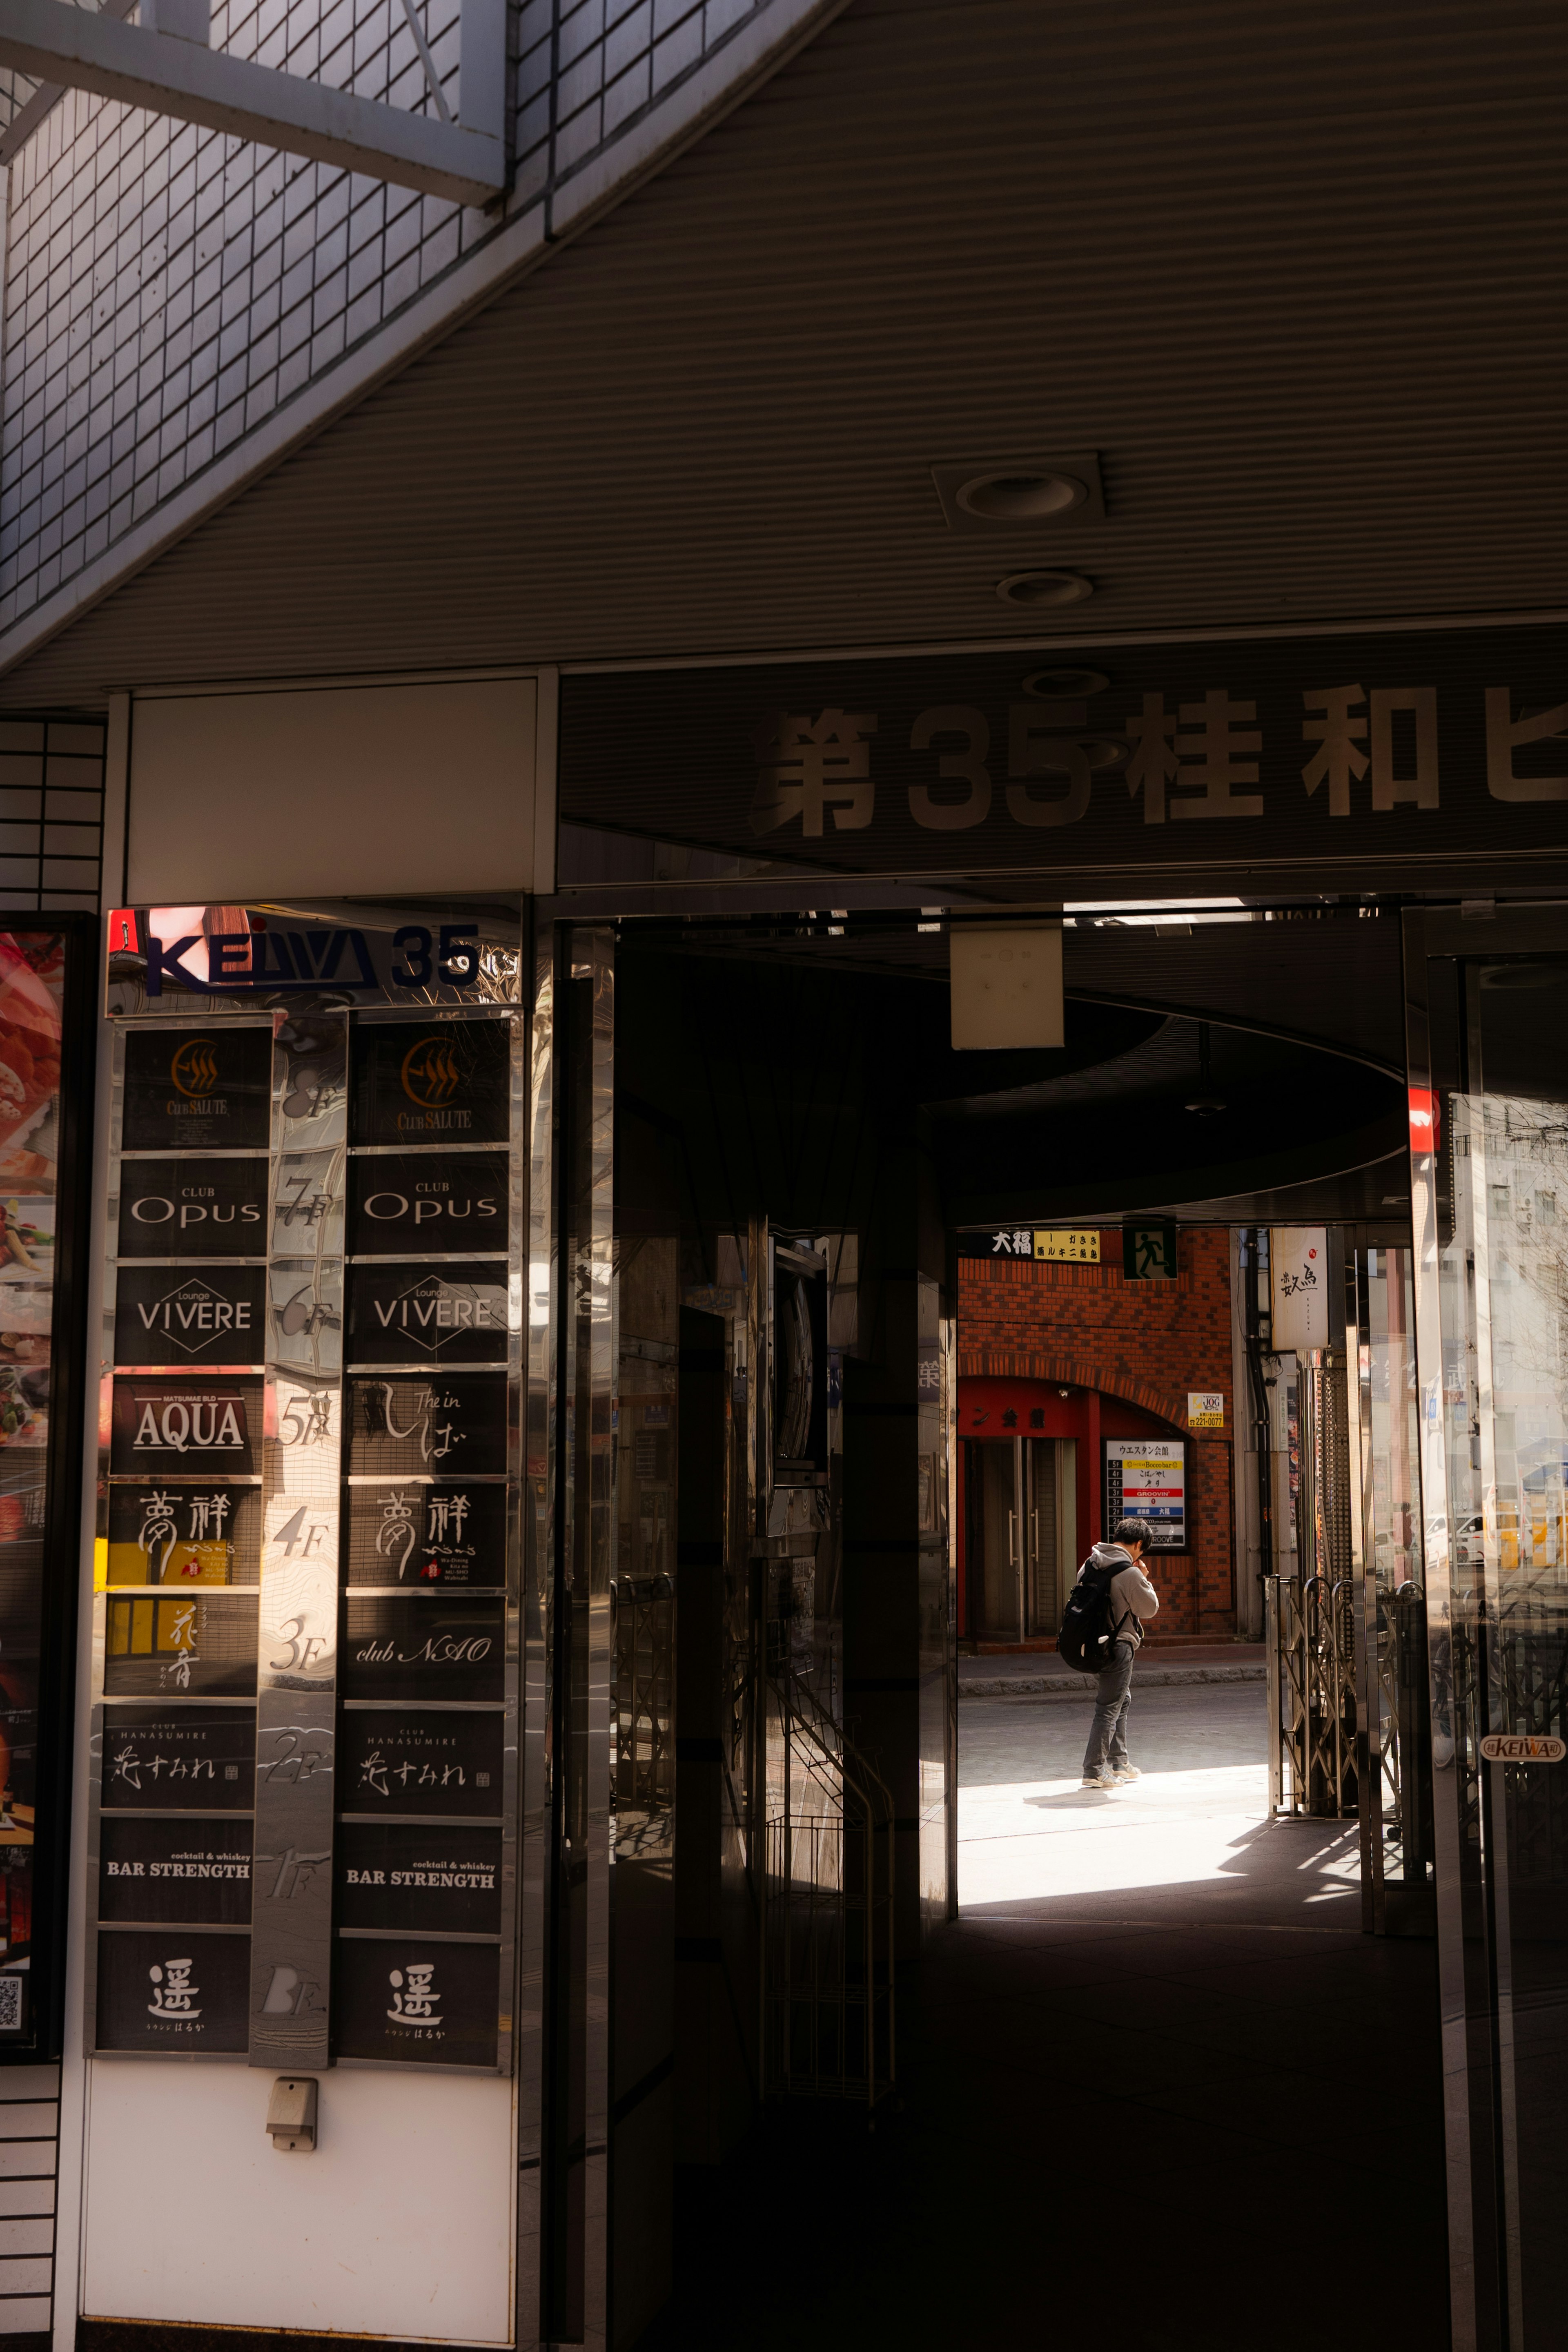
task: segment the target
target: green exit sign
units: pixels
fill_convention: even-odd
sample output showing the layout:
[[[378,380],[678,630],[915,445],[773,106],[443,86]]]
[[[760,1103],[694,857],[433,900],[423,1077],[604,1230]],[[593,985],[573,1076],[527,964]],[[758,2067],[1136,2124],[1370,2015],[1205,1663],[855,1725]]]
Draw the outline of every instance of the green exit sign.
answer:
[[[1123,1224],[1123,1267],[1124,1278],[1131,1280],[1175,1280],[1177,1275],[1177,1229],[1175,1220],[1159,1220]]]

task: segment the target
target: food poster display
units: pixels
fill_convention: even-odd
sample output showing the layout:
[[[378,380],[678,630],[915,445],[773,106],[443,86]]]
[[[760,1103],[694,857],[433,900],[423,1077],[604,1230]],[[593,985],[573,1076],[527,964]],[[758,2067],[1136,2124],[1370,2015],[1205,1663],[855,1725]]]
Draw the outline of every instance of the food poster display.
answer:
[[[57,1291],[62,1106],[68,961],[89,946],[79,934],[41,929],[0,932],[0,2051],[36,2052],[53,2032],[37,2010],[53,1962],[47,1944],[34,1945],[40,1916],[39,1839],[64,1839],[64,1788],[40,1784],[55,1776],[54,1743],[67,1728],[39,1712],[49,1652],[65,1633],[67,1595],[46,1581],[71,1555],[69,1542],[51,1545],[51,1491],[60,1474],[52,1449],[57,1440],[74,1456],[71,1413],[59,1412],[57,1381],[68,1379],[63,1298]],[[89,1084],[85,1066],[72,1079]]]
[[[128,1027],[121,1038],[112,1176],[99,1591],[100,1745],[94,1846],[97,1967],[89,2006],[96,2049],[177,2050],[301,2067],[335,2063],[505,2064],[499,1987],[509,1963],[516,1826],[516,1470],[521,1336],[514,1329],[521,1210],[512,1019],[379,1019],[308,1009],[267,1019]]]

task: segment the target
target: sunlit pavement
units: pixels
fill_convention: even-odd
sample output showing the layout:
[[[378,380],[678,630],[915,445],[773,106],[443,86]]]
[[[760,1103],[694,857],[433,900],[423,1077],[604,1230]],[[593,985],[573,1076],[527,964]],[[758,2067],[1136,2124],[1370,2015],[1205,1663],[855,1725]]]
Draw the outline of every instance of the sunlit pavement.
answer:
[[[1217,1916],[1265,1907],[1283,1923],[1358,1926],[1359,1868],[1354,1823],[1269,1822],[1263,1686],[1242,1685],[1134,1691],[1129,1745],[1143,1777],[1105,1795],[1081,1788],[1082,1759],[1092,1713],[1088,1704],[991,1698],[961,1702],[959,1741],[959,1892],[963,1910],[1046,1897],[1059,1901],[1212,1882]]]

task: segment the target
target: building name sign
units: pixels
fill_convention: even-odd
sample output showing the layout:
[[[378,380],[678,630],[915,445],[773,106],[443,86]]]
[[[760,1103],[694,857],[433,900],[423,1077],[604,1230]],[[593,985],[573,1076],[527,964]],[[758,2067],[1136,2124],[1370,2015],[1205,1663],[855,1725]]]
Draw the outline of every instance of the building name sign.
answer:
[[[1563,850],[1561,810],[1568,792],[1568,632],[1536,628],[1085,649],[1077,659],[1004,653],[567,678],[562,685],[559,813],[571,823],[646,835],[652,810],[664,837],[842,871],[972,870],[1334,856]]]
[[[470,1004],[517,1002],[520,992],[520,942],[517,928],[475,919],[427,924],[402,922],[379,929],[371,917],[360,924],[324,922],[268,909],[227,906],[150,907],[110,910],[106,926],[107,1012],[111,1018],[194,1011],[231,999],[249,1009],[273,1002],[320,996],[352,1003]]]

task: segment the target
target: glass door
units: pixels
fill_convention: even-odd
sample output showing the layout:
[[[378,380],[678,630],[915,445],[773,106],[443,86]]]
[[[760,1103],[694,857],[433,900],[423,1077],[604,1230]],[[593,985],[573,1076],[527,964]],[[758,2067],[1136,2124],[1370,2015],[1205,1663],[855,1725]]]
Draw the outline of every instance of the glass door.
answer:
[[[1502,909],[1486,924],[1428,913],[1410,917],[1407,940],[1419,1402],[1427,1542],[1431,1733],[1456,2352],[1539,2352],[1560,2342],[1568,2288],[1568,2235],[1563,2231],[1563,2117],[1568,2109],[1568,1533],[1563,1508],[1568,1433],[1568,919],[1557,910]]]

